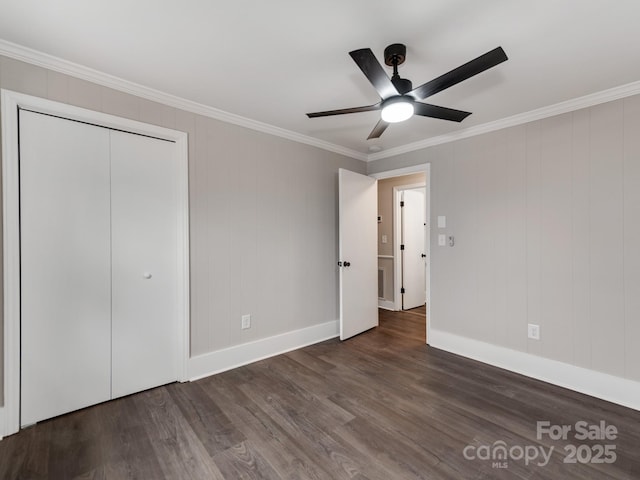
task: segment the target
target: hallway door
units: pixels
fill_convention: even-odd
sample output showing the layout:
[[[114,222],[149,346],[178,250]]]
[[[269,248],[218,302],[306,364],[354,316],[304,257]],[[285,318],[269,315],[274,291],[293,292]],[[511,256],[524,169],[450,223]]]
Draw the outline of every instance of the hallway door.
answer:
[[[426,284],[425,219],[425,197],[424,188],[419,189],[403,190],[402,225],[402,244],[405,248],[401,250],[402,262],[402,282],[403,294],[402,309],[407,310],[424,305],[426,301]]]

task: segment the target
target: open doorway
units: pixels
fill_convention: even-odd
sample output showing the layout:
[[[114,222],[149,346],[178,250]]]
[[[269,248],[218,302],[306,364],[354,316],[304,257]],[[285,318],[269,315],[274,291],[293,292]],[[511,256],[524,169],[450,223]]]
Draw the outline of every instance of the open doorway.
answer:
[[[429,262],[430,228],[429,209],[430,197],[429,164],[371,175],[378,179],[378,303],[381,316],[389,316],[388,312],[404,313],[422,316],[425,330],[428,336],[429,285],[430,267]]]

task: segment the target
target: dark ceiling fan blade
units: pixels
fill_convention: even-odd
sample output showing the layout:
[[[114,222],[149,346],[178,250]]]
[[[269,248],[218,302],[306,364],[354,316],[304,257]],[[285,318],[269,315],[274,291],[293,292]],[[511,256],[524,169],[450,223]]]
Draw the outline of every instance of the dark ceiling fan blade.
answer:
[[[456,122],[460,122],[470,115],[471,115],[471,112],[462,111],[419,102],[414,102],[414,114],[429,117],[452,121]]]
[[[412,90],[410,94],[418,99],[424,99],[480,73],[501,63],[508,59],[507,55],[501,47],[498,47],[457,68]]]
[[[353,113],[365,112],[377,110],[381,109],[381,103],[377,103],[377,104],[366,106],[350,108],[334,110],[319,112],[309,113],[305,114],[310,118],[322,117],[326,116],[339,115]]]
[[[385,120],[380,119],[367,138],[367,140],[372,139],[379,138],[389,125],[389,123],[384,121]]]
[[[374,87],[382,99],[384,99],[398,94],[397,90],[376,58],[371,49],[367,48],[349,52],[349,54],[365,75]]]

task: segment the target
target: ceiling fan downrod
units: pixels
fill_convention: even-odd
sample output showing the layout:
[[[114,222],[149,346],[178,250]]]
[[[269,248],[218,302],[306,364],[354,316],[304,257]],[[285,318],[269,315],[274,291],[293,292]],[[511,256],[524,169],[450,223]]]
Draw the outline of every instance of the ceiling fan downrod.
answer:
[[[398,66],[404,63],[406,59],[406,45],[397,43],[399,44],[392,44],[385,48],[384,53],[385,64],[393,67],[393,73],[391,81],[400,95],[403,95],[409,92],[413,89],[411,80],[401,78],[398,73]]]

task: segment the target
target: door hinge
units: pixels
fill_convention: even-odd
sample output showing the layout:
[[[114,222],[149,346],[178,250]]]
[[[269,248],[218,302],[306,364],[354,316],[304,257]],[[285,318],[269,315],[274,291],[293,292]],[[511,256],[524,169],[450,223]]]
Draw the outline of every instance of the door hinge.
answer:
[[[403,286],[400,291],[401,294],[404,294],[405,293],[405,289]]]
[[[405,249],[405,245],[403,244],[400,245],[400,250],[404,250]]]
[[[402,201],[400,203],[400,207],[404,207],[405,203],[406,202]]]

